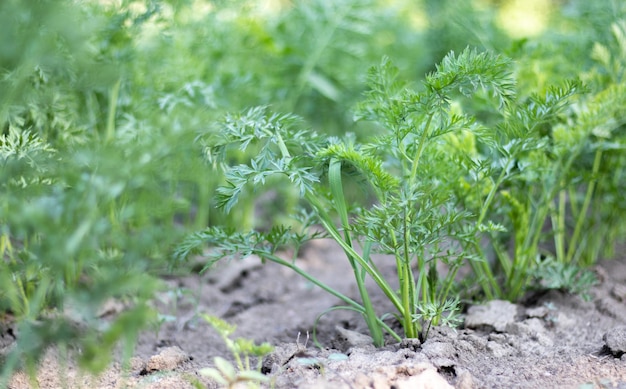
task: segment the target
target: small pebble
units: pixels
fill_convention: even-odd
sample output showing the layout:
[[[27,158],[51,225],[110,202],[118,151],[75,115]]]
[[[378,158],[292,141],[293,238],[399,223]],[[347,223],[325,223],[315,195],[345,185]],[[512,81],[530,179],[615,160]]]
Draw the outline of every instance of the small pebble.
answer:
[[[346,343],[348,348],[352,347],[369,346],[373,344],[373,340],[370,336],[362,334],[358,332],[346,329],[336,325],[336,329]]]
[[[498,332],[504,332],[507,325],[514,322],[517,314],[517,305],[511,303],[507,301],[499,300],[493,300],[484,305],[473,306],[469,308],[465,321],[465,326],[468,328],[473,328],[477,329],[484,328],[497,331]]]
[[[541,318],[545,317],[549,313],[549,309],[548,308],[544,306],[539,306],[541,307],[530,308],[526,309],[526,315],[531,318]]]
[[[613,287],[611,291],[611,295],[618,300],[622,302],[626,302],[626,285],[618,284]]]
[[[160,353],[151,357],[150,358],[147,363],[145,369],[148,373],[149,372],[168,370],[173,370],[189,360],[189,356],[178,347],[168,347],[163,349]]]
[[[611,329],[604,334],[603,339],[607,347],[611,352],[614,356],[619,357],[623,356],[626,352],[626,326],[618,326]]]

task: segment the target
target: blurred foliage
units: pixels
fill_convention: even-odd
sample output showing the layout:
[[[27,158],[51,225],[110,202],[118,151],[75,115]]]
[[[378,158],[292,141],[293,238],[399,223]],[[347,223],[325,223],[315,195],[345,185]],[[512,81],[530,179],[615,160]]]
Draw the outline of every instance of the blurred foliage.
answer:
[[[5,379],[20,359],[32,367],[47,344],[82,343],[84,364],[101,369],[111,354],[105,351],[122,338],[132,345],[134,336],[152,316],[145,304],[159,285],[157,276],[174,269],[169,250],[185,231],[216,224],[241,230],[269,219],[255,217],[256,210],[272,216],[291,213],[297,197],[278,182],[268,181],[267,193],[242,193],[238,207],[228,216],[214,209],[213,193],[224,178],[199,157],[203,150],[194,140],[199,132],[218,131],[222,114],[264,104],[276,112],[292,112],[302,117],[306,125],[323,134],[341,135],[353,130],[359,138],[380,130],[371,123],[354,123],[352,111],[366,89],[367,69],[385,55],[399,68],[400,77],[423,89],[418,80],[450,51],[470,46],[508,54],[514,60],[521,100],[570,79],[581,78],[593,92],[580,98],[548,135],[576,141],[566,130],[571,120],[581,118],[594,137],[574,162],[578,175],[566,178],[578,183],[583,195],[571,211],[575,216],[583,209],[595,210],[580,230],[600,229],[597,240],[582,235],[576,257],[589,264],[624,233],[624,91],[622,85],[626,58],[624,23],[626,5],[619,1],[553,0],[543,9],[533,9],[517,1],[493,0],[434,1],[344,0],[211,1],[207,0],[3,0],[0,6],[0,192],[1,309],[16,321],[20,337],[4,368]],[[478,95],[461,103],[463,111],[488,124],[499,120],[487,97]],[[97,307],[109,298],[127,299],[130,309],[109,323],[98,317]],[[522,20],[514,11],[522,9],[539,23],[537,28],[523,36],[516,27]],[[230,149],[229,162],[246,163],[251,155]],[[590,204],[583,208],[587,188],[593,187]],[[602,163],[594,168],[599,149]],[[578,191],[567,195],[577,200]],[[69,311],[80,311],[79,319]]]

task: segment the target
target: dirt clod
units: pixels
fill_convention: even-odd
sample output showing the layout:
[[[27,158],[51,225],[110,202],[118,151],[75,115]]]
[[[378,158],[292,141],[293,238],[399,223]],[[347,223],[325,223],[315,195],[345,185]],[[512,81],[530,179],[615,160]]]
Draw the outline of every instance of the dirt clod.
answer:
[[[604,334],[603,339],[605,342],[606,346],[611,352],[614,356],[619,357],[626,353],[626,326],[618,326],[611,329]]]
[[[469,328],[490,330],[494,330],[498,332],[504,332],[506,328],[507,324],[514,323],[517,315],[517,305],[511,303],[507,301],[499,300],[493,300],[484,305],[477,305],[469,308],[465,321],[465,326]]]
[[[344,343],[338,348],[346,350],[353,347],[365,347],[373,345],[373,340],[371,337],[352,330],[345,329],[339,326],[335,326],[336,329],[340,336],[340,340]]]
[[[626,302],[626,285],[619,284],[615,285],[614,285],[611,291],[611,293],[612,297],[613,297],[621,302]]]
[[[454,389],[446,380],[433,369],[427,369],[420,373],[420,374],[400,379],[395,383],[394,387],[398,389]]]
[[[540,307],[527,308],[526,311],[526,315],[531,318],[543,318],[547,316],[549,312],[548,308],[544,306],[540,306]]]
[[[158,354],[151,357],[150,358],[147,363],[145,369],[147,373],[168,370],[173,370],[189,360],[189,356],[178,347],[174,346],[172,347],[168,347],[164,349]]]
[[[463,371],[459,372],[458,377],[455,384],[455,388],[458,389],[474,389],[478,388],[478,385],[475,378],[472,375],[472,374],[467,371]]]

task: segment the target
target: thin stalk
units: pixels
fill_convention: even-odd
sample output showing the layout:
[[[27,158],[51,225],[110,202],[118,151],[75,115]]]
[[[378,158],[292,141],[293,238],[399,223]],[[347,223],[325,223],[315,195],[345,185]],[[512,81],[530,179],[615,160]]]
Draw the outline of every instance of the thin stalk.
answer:
[[[588,209],[594,192],[597,179],[597,174],[599,170],[602,157],[602,150],[598,149],[596,152],[592,168],[592,177],[587,189],[581,210],[578,216],[576,225],[570,241],[566,259],[565,260],[566,264],[572,262],[574,256],[577,250],[584,221],[587,215]]]
[[[503,271],[507,278],[509,278],[512,266],[512,262],[508,254],[499,242],[492,240],[492,246],[494,250],[495,254],[498,259]]]
[[[420,288],[422,303],[427,305],[429,298],[428,299],[429,294],[428,275],[425,269],[425,263],[423,253],[418,256],[418,268],[420,269],[418,277],[418,284]]]
[[[519,299],[529,275],[530,265],[530,260],[537,255],[538,250],[539,240],[542,234],[543,225],[547,217],[550,206],[551,200],[553,198],[552,191],[545,191],[549,193],[543,195],[543,200],[540,200],[540,205],[532,214],[532,218],[530,225],[526,231],[517,231],[515,256],[513,260],[510,276],[508,277],[507,284],[509,287],[508,297],[513,300]],[[529,200],[526,206],[527,210],[531,209],[532,205]]]
[[[363,306],[349,297],[339,292],[308,273],[290,261],[285,260],[277,256],[263,252],[256,252],[255,254],[270,261],[293,270],[296,273],[328,293],[336,297],[353,308],[360,312],[364,312],[365,310]]]
[[[236,351],[234,342],[226,337],[223,339],[228,341],[226,342],[232,344],[233,349],[231,350],[235,360],[237,366],[240,371],[243,371],[245,368],[240,355],[238,351]]]
[[[119,80],[113,85],[110,96],[109,101],[109,107],[107,121],[105,142],[109,142],[113,140],[115,133],[115,119],[117,107],[117,100],[118,100],[121,83],[121,79],[117,79]]]
[[[409,224],[409,218],[411,203],[408,199],[403,211],[403,224],[404,258],[398,261],[399,266],[398,271],[400,279],[401,297],[404,309],[402,316],[407,337],[414,338],[418,336],[419,328],[419,324],[415,323],[412,316],[417,300],[415,293],[415,281],[412,270],[410,266],[410,254],[409,243],[411,239]],[[414,187],[417,177],[418,168],[428,137],[434,114],[430,113],[428,116],[421,135],[418,148],[413,159],[409,179],[408,190]],[[418,255],[418,282],[417,286],[419,291],[421,285],[421,295],[425,303],[428,299],[428,286],[424,276],[426,273],[423,255]]]
[[[10,237],[7,233],[3,233],[0,237],[0,255],[4,258],[10,259],[11,263],[15,263],[16,262],[14,258],[13,249],[11,242]]]
[[[413,295],[413,300],[408,305],[403,297],[405,295],[402,290],[402,286],[407,284],[406,277],[406,267],[407,260],[400,255],[395,255],[396,265],[398,280],[398,284],[401,288],[401,295],[400,302],[401,300],[403,310],[399,310],[400,315],[402,318],[402,326],[405,332],[405,336],[409,338],[414,338],[419,331],[420,330],[419,323],[413,323],[411,314],[413,310],[411,307],[415,307],[417,302]],[[398,241],[396,235],[396,230],[390,227],[389,230],[389,234],[392,240],[393,247],[398,247]],[[407,251],[406,238],[405,236],[405,253]],[[411,271],[410,266],[409,267],[408,271]]]
[[[304,196],[306,200],[316,211],[320,218],[320,221],[329,234],[343,249],[347,256],[353,259],[370,275],[386,296],[394,305],[402,314],[403,308],[400,301],[394,292],[393,289],[375,268],[373,267],[358,254],[351,245],[347,244],[344,240],[322,202],[311,192],[307,191]],[[275,133],[275,138],[283,157],[290,158],[290,154],[282,138],[279,133]]]
[[[438,297],[438,301],[446,301],[450,292],[452,285],[453,285],[460,266],[459,264],[455,264],[448,273],[444,281],[444,287]]]
[[[368,240],[363,244],[362,249],[363,253],[362,256],[365,261],[371,265],[372,269],[373,269],[378,273],[380,273],[375,263],[371,260],[371,255],[370,257],[371,249],[374,241]],[[368,273],[366,273],[364,269],[363,272],[363,276]]]
[[[474,260],[469,262],[475,274],[479,276],[478,282],[479,282],[488,299],[492,299],[496,296],[501,296],[502,292],[490,268],[488,261],[482,261],[476,264]],[[490,190],[486,199],[482,206],[478,219],[476,223],[476,228],[482,224],[500,186],[504,180],[511,163],[513,162],[513,158],[509,158],[506,163],[497,179]],[[475,249],[479,252],[483,252],[477,242],[474,242]]]
[[[305,195],[306,200],[315,208],[320,217],[320,221],[321,223],[329,234],[342,248],[346,253],[356,260],[359,264],[372,278],[380,288],[388,299],[392,302],[398,311],[403,315],[403,307],[399,298],[394,292],[394,290],[381,275],[366,261],[356,252],[352,246],[346,244],[339,231],[333,223],[331,218],[326,211],[322,203],[314,196],[308,192]]]
[[[544,191],[543,199],[540,199],[539,206],[532,214],[532,218],[530,225],[526,231],[519,231],[519,234],[523,234],[523,239],[516,237],[516,254],[514,258],[508,285],[510,285],[508,295],[510,299],[515,300],[520,297],[527,282],[530,272],[531,265],[530,261],[536,257],[538,253],[538,248],[540,239],[543,233],[543,226],[550,210],[552,200],[555,196],[555,188]],[[531,209],[533,205],[527,204],[526,209]],[[553,181],[558,183],[558,180]]]
[[[581,148],[579,147],[571,152],[568,157],[562,165],[554,165],[553,175],[544,180],[545,184],[542,197],[540,197],[537,209],[532,212],[532,219],[529,228],[525,231],[523,241],[519,243],[520,249],[516,251],[516,257],[513,262],[512,273],[509,281],[512,288],[509,293],[509,297],[516,298],[520,295],[529,275],[530,261],[538,252],[539,241],[542,235],[542,229],[549,212],[553,208],[552,203],[559,192],[563,204],[559,205],[563,213],[563,217],[557,229],[564,228],[561,230],[564,234],[565,193],[562,188],[565,172],[568,172],[574,160],[580,153]],[[578,216],[579,224],[586,213],[593,190],[593,186],[591,183],[591,193],[588,187],[588,195]],[[567,263],[571,261],[570,252],[573,254],[573,247],[570,243],[568,254],[563,260]],[[531,210],[532,204],[528,204],[527,209]],[[596,166],[596,161],[594,161],[594,169]],[[556,250],[560,250],[558,246]]]
[[[29,302],[28,297],[26,293],[25,287],[20,276],[18,275],[15,280],[17,284],[17,289],[19,293],[19,297],[20,301],[18,303],[21,310],[18,314],[22,316],[30,316]],[[15,305],[17,304],[12,304]]]
[[[486,259],[482,261],[469,261],[470,266],[474,274],[478,276],[477,282],[479,283],[487,299],[491,300],[501,295],[501,290],[494,277],[488,262]],[[482,249],[478,243],[479,242],[473,242],[474,250],[479,253],[484,257]]]
[[[418,149],[415,156],[413,160],[410,178],[409,183],[409,187],[412,187],[414,185],[417,174],[417,168],[419,164],[419,160],[420,160],[423,153],[424,148],[434,114],[429,114],[428,118],[421,136]]]
[[[559,193],[558,204],[558,210],[554,210],[554,206],[551,202],[552,225],[556,230],[554,232],[555,248],[557,261],[562,262],[565,260],[565,245],[564,240],[565,228],[566,206],[565,206],[567,198],[566,192],[563,188]]]
[[[477,225],[480,225],[484,220],[494,198],[497,191],[504,180],[506,176],[506,172],[508,171],[509,167],[513,160],[509,158],[506,164],[503,168],[500,174],[492,187],[482,207],[477,221]]]
[[[343,249],[353,269],[363,304],[362,309],[375,345],[382,346],[384,342],[379,318],[377,317],[364,283],[364,276],[360,274],[363,270],[370,275],[383,292],[402,315],[403,311],[401,303],[391,287],[377,270],[366,260],[354,250],[349,232],[349,223],[341,179],[341,162],[333,158],[330,162],[329,169],[329,180],[332,193],[342,221],[344,237],[339,231],[324,206],[314,194],[308,190],[305,194],[305,199],[315,208],[322,224],[329,234]],[[283,158],[292,158],[280,134],[275,133],[275,138]]]
[[[577,197],[577,193],[575,188],[571,185],[568,189],[568,196],[570,200],[570,211],[574,219],[577,221],[580,210],[578,207],[578,202],[576,201]]]
[[[320,348],[324,348],[317,340],[316,330],[318,323],[322,316],[330,312],[337,310],[351,310],[363,315],[363,311],[354,308],[350,306],[335,306],[326,310],[317,316],[313,328],[313,340],[315,345]],[[402,337],[401,337],[382,320],[383,319],[378,318],[379,325],[398,342],[402,342]]]
[[[344,196],[341,175],[341,161],[332,158],[329,165],[329,179],[331,192],[335,201],[335,206],[340,217],[344,233],[344,238],[346,245],[353,247],[350,233],[350,229],[347,209]],[[377,324],[377,316],[367,290],[364,283],[364,278],[356,261],[349,253],[346,253],[354,272],[358,288],[365,310],[365,318],[375,345],[379,347],[384,344],[384,340],[381,327]]]
[[[404,235],[403,239],[404,247],[404,258],[399,261],[402,267],[398,269],[398,274],[401,275],[400,284],[401,294],[401,298],[404,309],[403,318],[403,325],[407,338],[414,338],[418,336],[413,320],[412,315],[414,308],[415,300],[414,293],[415,295],[414,287],[415,283],[413,273],[410,264],[410,253],[409,242],[411,238],[409,226],[409,217],[407,208],[405,206],[403,218],[403,225]]]
[[[205,180],[204,177],[197,179],[196,183],[199,191],[199,195],[197,205],[197,210],[194,218],[193,223],[196,229],[203,229],[210,225],[211,211],[210,212],[211,205],[209,199],[210,199],[211,187]]]

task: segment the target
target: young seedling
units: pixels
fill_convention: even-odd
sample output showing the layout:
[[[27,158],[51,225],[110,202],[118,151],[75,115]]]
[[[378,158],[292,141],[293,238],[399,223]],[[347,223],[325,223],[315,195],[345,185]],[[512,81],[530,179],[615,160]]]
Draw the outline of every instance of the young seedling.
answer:
[[[199,373],[212,379],[222,387],[233,388],[238,384],[244,383],[250,388],[255,388],[260,386],[257,384],[269,382],[269,378],[265,375],[261,373],[262,357],[273,351],[273,347],[267,343],[257,345],[251,340],[240,338],[234,340],[230,337],[237,327],[231,325],[216,317],[204,314],[203,317],[220,335],[235,359],[235,365],[221,357],[214,357],[215,368],[204,368]],[[257,366],[253,369],[251,363],[251,357],[256,357],[257,361]]]

